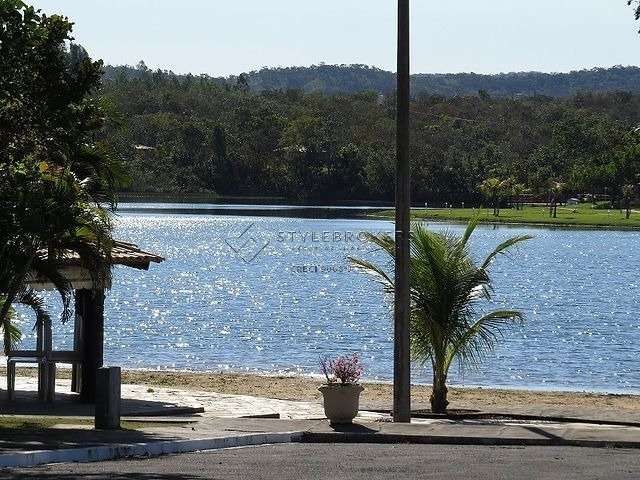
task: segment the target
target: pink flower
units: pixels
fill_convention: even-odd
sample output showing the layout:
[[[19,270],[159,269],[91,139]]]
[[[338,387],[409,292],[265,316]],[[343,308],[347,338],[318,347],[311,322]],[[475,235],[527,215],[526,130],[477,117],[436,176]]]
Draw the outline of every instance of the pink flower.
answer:
[[[321,370],[330,385],[339,382],[342,384],[353,384],[357,383],[362,375],[364,370],[357,353],[351,355],[345,355],[332,359],[325,357],[320,361]]]

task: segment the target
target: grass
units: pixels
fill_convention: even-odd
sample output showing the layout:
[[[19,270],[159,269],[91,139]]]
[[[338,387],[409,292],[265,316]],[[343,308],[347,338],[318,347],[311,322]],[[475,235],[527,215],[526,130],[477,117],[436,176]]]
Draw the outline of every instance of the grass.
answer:
[[[4,430],[38,431],[51,429],[57,426],[63,425],[73,427],[93,427],[94,423],[94,418],[85,418],[41,415],[35,416],[13,415],[0,415],[0,433]],[[142,430],[149,427],[163,427],[172,424],[172,422],[160,422],[148,421],[142,422],[121,419],[121,430]],[[182,425],[182,422],[175,422],[174,425]]]
[[[64,417],[42,416],[0,416],[0,429],[43,430],[51,428],[57,425],[93,425],[93,420],[89,419],[70,418]]]
[[[474,209],[468,208],[430,209],[412,209],[412,219],[425,219],[467,222],[476,215],[482,223],[496,223],[535,224],[567,226],[609,227],[618,228],[640,229],[640,212],[632,212],[631,217],[626,220],[624,211],[592,208],[591,203],[557,208],[557,218],[550,218],[548,208],[540,206],[532,207],[528,206],[520,210],[510,209],[501,209],[499,217],[495,217],[491,208]],[[394,214],[393,209],[376,214],[391,218]]]

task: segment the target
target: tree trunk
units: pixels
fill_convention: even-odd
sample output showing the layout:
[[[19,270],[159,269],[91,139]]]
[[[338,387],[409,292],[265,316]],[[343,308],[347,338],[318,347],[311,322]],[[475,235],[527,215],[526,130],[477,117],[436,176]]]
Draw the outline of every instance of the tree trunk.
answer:
[[[631,212],[630,209],[630,200],[628,199],[626,200],[625,201],[626,219],[629,219],[630,217]]]
[[[446,375],[438,372],[434,371],[432,393],[430,399],[432,413],[441,414],[446,413],[448,404],[447,396],[448,390],[446,386]]]

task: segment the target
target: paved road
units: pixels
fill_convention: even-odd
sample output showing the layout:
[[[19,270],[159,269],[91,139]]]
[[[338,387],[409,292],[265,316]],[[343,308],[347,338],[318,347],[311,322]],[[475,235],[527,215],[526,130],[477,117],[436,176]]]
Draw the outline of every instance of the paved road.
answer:
[[[40,468],[0,473],[1,479],[114,480],[196,480],[207,479],[296,480],[317,479],[328,480],[429,479],[488,479],[585,480],[596,479],[611,480],[640,478],[640,452],[636,450],[595,449],[564,447],[495,447],[420,445],[287,444],[171,456],[152,459],[119,461],[85,464],[64,464]]]

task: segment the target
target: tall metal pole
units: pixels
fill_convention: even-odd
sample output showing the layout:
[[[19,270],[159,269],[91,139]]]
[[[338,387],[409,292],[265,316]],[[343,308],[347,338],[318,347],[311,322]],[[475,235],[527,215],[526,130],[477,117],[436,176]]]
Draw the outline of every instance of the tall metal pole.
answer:
[[[394,316],[394,395],[393,416],[394,422],[410,422],[410,345],[409,322],[410,303],[409,276],[410,190],[409,141],[410,63],[410,0],[398,0],[398,42],[397,87],[397,148],[395,242],[395,281]]]

